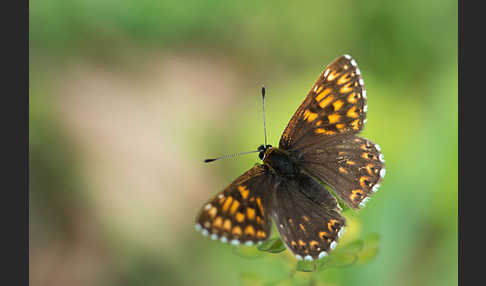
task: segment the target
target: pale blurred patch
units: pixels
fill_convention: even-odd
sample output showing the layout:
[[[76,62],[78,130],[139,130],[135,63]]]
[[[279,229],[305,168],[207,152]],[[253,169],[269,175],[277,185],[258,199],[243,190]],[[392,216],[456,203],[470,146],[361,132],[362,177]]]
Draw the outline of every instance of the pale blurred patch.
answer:
[[[74,241],[50,240],[48,246],[38,247],[34,242],[31,254],[31,281],[36,284],[65,285],[77,285],[68,282],[77,277],[85,277],[81,285],[90,280],[96,281],[110,259],[107,248],[119,248],[127,244],[133,247],[158,252],[168,260],[181,255],[185,247],[176,247],[193,234],[194,221],[201,205],[224,184],[208,174],[202,161],[203,155],[195,158],[188,147],[198,143],[198,130],[207,130],[215,120],[225,115],[220,111],[235,100],[238,79],[230,64],[221,59],[206,58],[199,55],[152,55],[140,61],[146,63],[133,74],[86,62],[78,62],[69,66],[64,74],[58,77],[54,95],[48,99],[55,101],[63,131],[74,143],[80,171],[79,175],[86,187],[85,192],[94,205],[89,214],[76,214],[72,223],[75,237]],[[92,229],[84,230],[83,218],[95,222]],[[112,238],[100,242],[100,231]],[[119,245],[106,245],[106,241],[119,241]],[[189,143],[187,138],[197,139]]]
[[[201,158],[192,156],[185,148],[197,142],[188,142],[188,133],[197,132],[197,127],[208,128],[209,120],[223,116],[221,110],[232,102],[236,94],[238,79],[230,64],[221,59],[210,59],[195,55],[151,55],[151,59],[142,59],[148,63],[137,69],[139,74],[132,74],[85,62],[71,65],[68,70],[58,81],[57,93],[55,97],[65,131],[72,139],[80,153],[81,176],[88,186],[86,191],[95,203],[95,216],[110,234],[117,236],[119,240],[158,251],[169,257],[177,256],[182,248],[174,246],[193,230],[194,221],[200,206],[208,199],[208,194],[217,191],[224,183],[210,180]]]

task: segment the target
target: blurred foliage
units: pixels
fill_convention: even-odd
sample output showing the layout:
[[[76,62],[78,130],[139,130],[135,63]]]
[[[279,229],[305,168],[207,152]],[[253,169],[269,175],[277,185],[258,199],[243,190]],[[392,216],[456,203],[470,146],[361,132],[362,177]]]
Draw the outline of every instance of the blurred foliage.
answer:
[[[269,285],[451,285],[457,285],[457,148],[458,144],[457,79],[457,3],[450,1],[356,1],[201,1],[117,1],[46,0],[30,2],[30,104],[29,108],[31,239],[31,282],[35,285],[62,285],[71,278],[80,285]],[[202,166],[201,159],[206,154],[218,155],[248,150],[262,143],[262,126],[258,93],[262,82],[267,88],[266,108],[269,143],[275,145],[286,124],[323,68],[335,58],[346,53],[357,59],[367,88],[369,110],[367,126],[361,135],[379,144],[386,159],[387,175],[379,191],[361,212],[345,211],[349,227],[335,253],[322,261],[325,271],[306,273],[308,265],[295,259],[277,237],[269,244],[235,249],[200,237],[193,229],[192,222],[204,201],[258,161],[254,155]],[[189,181],[206,180],[195,184],[202,187],[187,195],[177,197],[180,185],[166,185],[152,192],[170,193],[177,216],[184,217],[182,228],[176,228],[175,216],[143,217],[146,206],[137,206],[130,215],[137,225],[158,220],[160,225],[151,225],[150,230],[162,229],[159,233],[130,231],[131,236],[122,235],[114,214],[119,202],[94,183],[105,182],[107,175],[121,170],[106,170],[105,159],[93,156],[87,142],[102,140],[102,133],[88,134],[90,128],[97,128],[96,121],[85,130],[72,123],[73,107],[92,98],[86,93],[71,106],[64,101],[71,89],[79,91],[79,86],[69,86],[68,76],[76,78],[73,66],[103,67],[105,77],[92,76],[100,80],[81,87],[109,87],[109,76],[124,73],[124,82],[141,82],[150,76],[143,72],[148,63],[167,62],[174,55],[194,67],[201,58],[207,62],[207,73],[220,69],[219,75],[229,74],[219,63],[229,66],[238,81],[231,90],[234,94],[214,117],[206,116],[210,112],[204,102],[218,103],[214,85],[224,85],[228,78],[214,78],[215,84],[198,91],[198,95],[186,101],[171,101],[173,91],[161,86],[155,97],[171,99],[161,112],[182,117],[156,124],[153,131],[168,134],[165,148],[179,147],[157,169],[164,180],[168,169],[178,169]],[[113,121],[117,118],[112,113],[125,98],[104,102],[99,98],[92,106],[101,106]],[[137,181],[131,186],[136,194],[125,198],[135,205],[147,186]],[[174,81],[197,84],[182,72]],[[147,94],[133,93],[133,102],[146,102]],[[139,168],[146,163],[142,159],[140,165],[116,166],[121,169]],[[62,266],[84,280],[58,270]],[[100,175],[94,180],[87,179],[90,171]],[[134,107],[128,118],[141,111]],[[134,145],[143,139],[133,135]],[[167,125],[176,125],[174,133]],[[151,114],[148,108],[140,113]]]
[[[370,261],[378,254],[378,247],[379,235],[372,234],[363,239],[359,239],[339,247],[328,256],[318,260],[310,261],[298,261],[294,268],[289,268],[287,274],[281,279],[276,281],[270,280],[263,275],[253,272],[244,272],[240,273],[240,278],[242,285],[277,285],[288,284],[290,285],[302,283],[306,285],[314,284],[321,279],[324,284],[326,279],[321,277],[324,270],[335,268],[342,268],[351,266],[357,263],[365,263]],[[258,250],[267,252],[271,254],[277,254],[286,250],[280,238],[273,238],[257,247]],[[307,282],[296,277],[297,272],[313,272],[307,276]],[[294,265],[294,260],[289,263]],[[253,256],[257,258],[262,256]]]

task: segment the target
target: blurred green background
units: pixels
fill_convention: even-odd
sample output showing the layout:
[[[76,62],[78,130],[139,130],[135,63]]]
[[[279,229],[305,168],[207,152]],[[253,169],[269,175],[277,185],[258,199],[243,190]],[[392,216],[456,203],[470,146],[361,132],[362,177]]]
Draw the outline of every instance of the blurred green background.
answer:
[[[127,1],[45,0],[30,2],[30,283],[34,285],[258,285],[274,282],[287,285],[456,285],[458,237],[457,200],[458,92],[457,1],[388,1],[194,1]],[[362,211],[345,213],[350,225],[343,237],[343,243],[375,232],[380,236],[379,253],[373,261],[365,264],[326,270],[313,279],[309,273],[297,273],[287,280],[297,261],[287,252],[253,259],[239,257],[230,246],[204,238],[194,230],[195,218],[204,202],[257,162],[257,154],[206,164],[201,163],[204,158],[253,149],[263,142],[260,89],[263,83],[267,89],[267,125],[270,144],[277,145],[282,131],[320,73],[333,59],[347,53],[357,60],[366,85],[369,107],[367,124],[362,135],[381,145],[386,160],[387,174],[380,190]]]

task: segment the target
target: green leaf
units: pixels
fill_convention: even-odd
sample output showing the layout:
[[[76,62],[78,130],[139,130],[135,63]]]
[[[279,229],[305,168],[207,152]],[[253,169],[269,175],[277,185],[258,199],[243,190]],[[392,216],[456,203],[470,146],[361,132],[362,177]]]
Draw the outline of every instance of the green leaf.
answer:
[[[285,244],[284,244],[280,238],[274,238],[264,242],[257,247],[259,249],[258,250],[271,253],[279,253],[285,250],[286,248]]]
[[[327,268],[341,268],[348,267],[353,265],[357,262],[358,258],[358,254],[356,253],[352,253],[348,252],[348,253],[344,252],[336,252],[331,254],[328,259],[319,264],[319,269],[321,270]]]
[[[377,246],[379,244],[380,238],[378,234],[374,233],[368,235],[363,239],[366,245],[372,245]]]
[[[379,235],[375,234],[371,234],[364,238],[364,245],[362,250],[361,251],[360,250],[358,263],[361,264],[367,263],[371,261],[377,256],[379,248],[379,243],[380,239]]]
[[[336,267],[334,268],[338,268],[347,267],[355,264],[359,259],[361,254],[365,247],[365,243],[363,239],[358,239],[344,246],[339,248],[334,251],[328,256],[323,258],[316,261],[298,261],[296,268],[297,271],[306,272],[321,271],[325,269]],[[368,244],[371,246],[374,239],[368,238],[370,243]],[[371,251],[369,254],[371,255]]]
[[[371,234],[362,239],[358,239],[352,242],[342,246],[331,252],[330,255],[316,261],[298,261],[296,267],[296,271],[305,272],[321,271],[330,268],[339,268],[348,267],[358,263],[362,264],[370,261],[378,254],[379,236],[376,234]]]
[[[296,266],[296,271],[304,272],[308,272],[321,271],[330,268],[337,267],[335,268],[347,267],[355,264],[358,259],[358,255],[354,253],[350,254],[344,252],[340,253],[333,253],[329,256],[323,258],[316,261],[299,261]]]
[[[341,247],[337,248],[335,252],[341,252],[349,254],[358,254],[364,247],[364,242],[362,239],[358,239]]]
[[[255,259],[263,257],[265,254],[254,247],[244,246],[236,246],[238,247],[233,247],[233,253],[238,256],[243,258],[250,259]]]
[[[315,261],[310,261],[300,260],[299,262],[298,260],[296,267],[296,271],[305,272],[313,272],[319,267],[314,264],[319,263]]]

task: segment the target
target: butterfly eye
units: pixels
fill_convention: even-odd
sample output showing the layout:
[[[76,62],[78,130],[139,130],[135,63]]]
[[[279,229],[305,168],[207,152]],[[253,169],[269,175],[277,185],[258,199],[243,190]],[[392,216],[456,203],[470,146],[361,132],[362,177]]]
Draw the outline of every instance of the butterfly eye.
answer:
[[[264,153],[266,152],[262,151],[259,153],[259,157],[262,161],[264,157]]]

